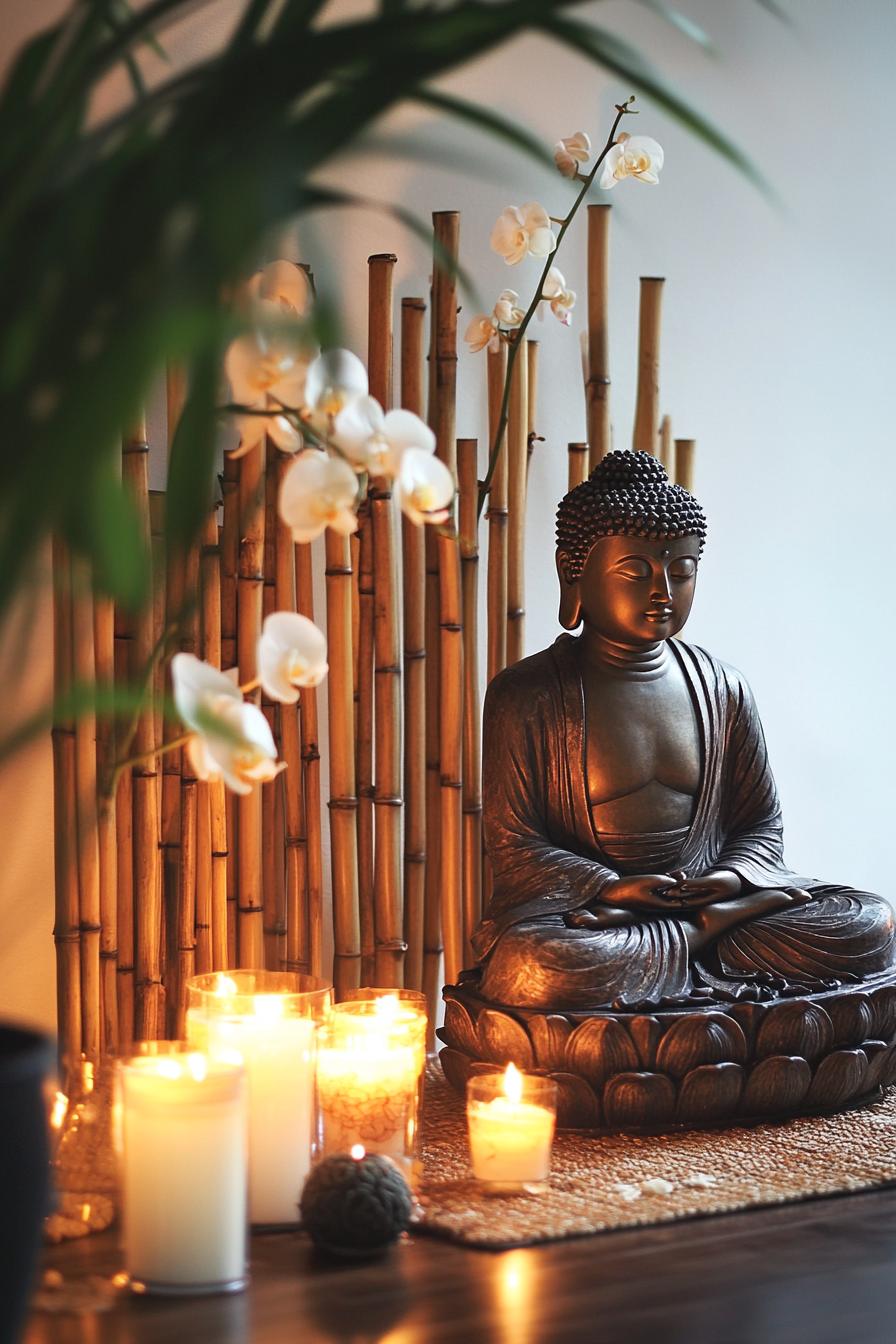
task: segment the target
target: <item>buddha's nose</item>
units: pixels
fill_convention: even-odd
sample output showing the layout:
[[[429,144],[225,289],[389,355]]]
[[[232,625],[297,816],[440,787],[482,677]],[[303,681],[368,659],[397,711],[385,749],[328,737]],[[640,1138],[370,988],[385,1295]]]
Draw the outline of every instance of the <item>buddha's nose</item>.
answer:
[[[664,604],[671,604],[672,597],[671,588],[668,577],[664,570],[660,574],[655,576],[655,583],[653,591],[651,593],[651,601]]]

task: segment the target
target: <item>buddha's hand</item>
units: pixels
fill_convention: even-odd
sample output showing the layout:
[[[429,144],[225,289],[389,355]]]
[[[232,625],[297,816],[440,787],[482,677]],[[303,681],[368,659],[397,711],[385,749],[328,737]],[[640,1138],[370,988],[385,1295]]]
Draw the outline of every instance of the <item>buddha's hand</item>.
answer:
[[[714,895],[696,894],[692,896],[678,895],[684,873],[654,874],[621,877],[603,887],[598,901],[592,903],[592,908],[596,910],[603,906],[640,911],[669,913],[675,909],[701,905],[718,898]]]
[[[684,873],[674,872],[669,876],[679,879],[673,889],[668,890],[667,897],[672,904],[678,904],[686,908],[698,907],[708,903],[729,901],[742,893],[742,881],[737,874],[729,870],[719,870],[702,875],[698,878],[688,878]]]

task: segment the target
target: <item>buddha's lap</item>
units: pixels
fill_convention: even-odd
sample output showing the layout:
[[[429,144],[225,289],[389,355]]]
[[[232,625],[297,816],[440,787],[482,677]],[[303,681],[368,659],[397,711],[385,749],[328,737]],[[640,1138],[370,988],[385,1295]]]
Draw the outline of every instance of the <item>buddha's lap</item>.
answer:
[[[608,1003],[620,995],[627,998],[682,993],[689,983],[689,957],[686,919],[672,915],[640,920],[629,926],[596,930],[566,928],[562,916],[548,916],[512,926],[501,937],[483,968],[482,992],[493,1001],[543,1008],[584,1006],[587,999]],[[830,884],[813,884],[811,903],[760,916],[720,936],[710,951],[722,973],[737,976],[762,971],[794,978],[862,978],[889,969],[896,961],[893,908],[880,896]]]

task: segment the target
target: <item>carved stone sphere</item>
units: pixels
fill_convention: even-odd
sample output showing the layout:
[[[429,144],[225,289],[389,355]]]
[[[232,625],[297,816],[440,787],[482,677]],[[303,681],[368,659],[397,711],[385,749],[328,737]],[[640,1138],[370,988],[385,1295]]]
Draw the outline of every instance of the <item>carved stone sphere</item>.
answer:
[[[395,1164],[386,1157],[370,1154],[358,1159],[345,1154],[328,1158],[312,1171],[305,1184],[300,1203],[301,1222],[318,1248],[337,1256],[356,1258],[372,1257],[383,1254],[408,1227],[412,1210],[412,1200],[406,1181]]]

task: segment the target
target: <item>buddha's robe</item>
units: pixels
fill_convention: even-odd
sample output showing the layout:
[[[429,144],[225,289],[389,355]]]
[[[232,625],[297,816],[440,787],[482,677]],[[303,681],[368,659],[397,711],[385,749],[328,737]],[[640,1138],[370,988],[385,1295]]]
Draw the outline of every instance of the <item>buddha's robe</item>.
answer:
[[[683,869],[692,879],[719,868],[738,873],[746,888],[803,887],[814,897],[810,904],[759,917],[722,935],[701,957],[699,984],[733,988],[763,971],[800,985],[808,980],[859,980],[887,970],[896,963],[893,911],[881,897],[799,876],[784,866],[781,814],[759,718],[749,688],[740,674],[695,646],[669,641],[691,691],[701,735],[702,779],[691,826],[677,841],[679,852],[660,869],[639,865],[639,857],[663,850],[663,836],[632,837],[630,861],[620,862],[618,836],[611,859],[593,826],[587,791],[584,694],[575,638],[563,634],[552,647],[505,670],[490,685],[484,710],[483,789],[485,840],[494,878],[493,895],[471,942],[482,967],[481,991],[494,1002],[545,1009],[576,1009],[637,1002],[688,993],[695,983],[687,939],[687,913],[673,908],[656,916],[637,913],[633,925],[596,930],[566,928],[563,915],[589,905],[617,875]]]

